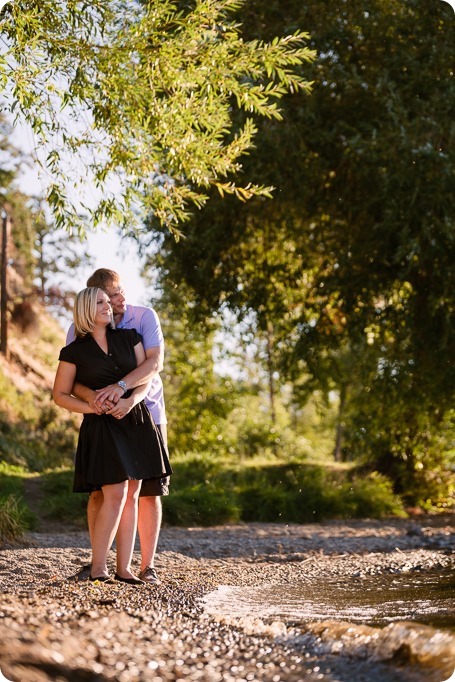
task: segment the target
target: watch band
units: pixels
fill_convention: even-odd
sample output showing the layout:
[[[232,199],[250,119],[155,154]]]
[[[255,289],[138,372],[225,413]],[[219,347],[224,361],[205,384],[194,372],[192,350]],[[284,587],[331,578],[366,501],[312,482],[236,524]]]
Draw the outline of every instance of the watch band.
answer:
[[[124,394],[126,393],[128,389],[126,384],[125,381],[121,380],[116,383],[123,389]]]

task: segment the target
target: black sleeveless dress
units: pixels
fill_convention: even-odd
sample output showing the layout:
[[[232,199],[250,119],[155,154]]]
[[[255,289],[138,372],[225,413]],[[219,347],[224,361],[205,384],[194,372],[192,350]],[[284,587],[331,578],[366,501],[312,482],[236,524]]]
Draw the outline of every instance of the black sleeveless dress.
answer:
[[[80,429],[75,461],[74,492],[92,492],[104,485],[117,483],[127,480],[139,480],[165,477],[172,473],[167,451],[161,436],[143,400],[136,405],[124,418],[118,419],[110,415],[85,414]],[[78,338],[60,351],[59,360],[76,365],[76,381],[95,390],[117,382],[137,366],[134,348],[142,339],[136,330],[116,329],[107,328],[108,354],[103,351],[90,334]],[[125,396],[131,395],[131,390]]]

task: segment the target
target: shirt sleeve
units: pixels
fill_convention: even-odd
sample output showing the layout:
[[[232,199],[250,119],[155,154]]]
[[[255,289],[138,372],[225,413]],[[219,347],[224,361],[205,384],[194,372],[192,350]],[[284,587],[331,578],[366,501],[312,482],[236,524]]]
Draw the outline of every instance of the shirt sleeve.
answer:
[[[138,330],[142,336],[142,340],[145,350],[155,347],[164,347],[164,339],[159,319],[157,314],[152,308],[147,308],[144,313],[141,319],[140,329]]]
[[[69,363],[76,364],[74,357],[73,347],[69,346],[66,346],[60,350],[59,357],[59,361],[64,361]]]
[[[68,345],[73,341],[75,340],[76,336],[75,334],[74,323],[71,323],[71,324],[68,330],[66,338],[66,345]]]

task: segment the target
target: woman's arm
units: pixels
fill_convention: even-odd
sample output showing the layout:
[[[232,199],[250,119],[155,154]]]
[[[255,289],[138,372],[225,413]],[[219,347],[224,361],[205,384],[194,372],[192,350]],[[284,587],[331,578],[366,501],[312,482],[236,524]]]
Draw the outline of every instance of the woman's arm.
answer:
[[[94,413],[94,409],[86,402],[72,395],[72,390],[74,381],[76,374],[76,365],[64,361],[60,361],[56,373],[52,394],[54,402],[59,406],[68,410],[68,411],[86,414]]]

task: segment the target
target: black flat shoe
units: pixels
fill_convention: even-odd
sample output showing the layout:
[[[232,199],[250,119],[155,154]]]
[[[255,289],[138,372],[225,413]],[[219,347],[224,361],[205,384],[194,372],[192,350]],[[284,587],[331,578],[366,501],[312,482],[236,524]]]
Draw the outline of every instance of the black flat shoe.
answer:
[[[124,578],[120,576],[116,573],[114,577],[115,580],[124,583],[131,585],[138,585],[145,584],[145,582],[144,581],[140,579],[135,577],[131,578]]]
[[[112,583],[112,579],[111,576],[105,576],[103,575],[98,577],[94,577],[91,575],[89,575],[89,581],[94,582],[98,581],[99,582],[106,582],[111,581]]]

